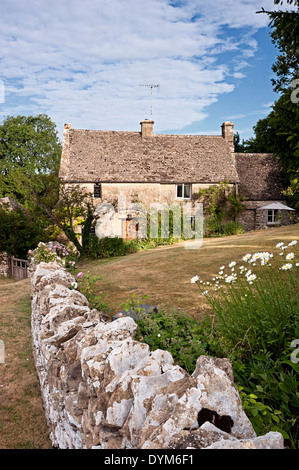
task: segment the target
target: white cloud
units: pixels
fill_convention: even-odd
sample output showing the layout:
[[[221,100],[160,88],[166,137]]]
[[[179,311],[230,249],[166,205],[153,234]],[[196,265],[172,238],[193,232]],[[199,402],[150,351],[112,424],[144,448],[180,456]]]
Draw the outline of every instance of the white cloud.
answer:
[[[231,92],[234,88],[234,79],[243,79],[249,58],[256,53],[257,43],[253,36],[257,29],[266,26],[268,16],[255,13],[260,7],[260,1],[250,0],[214,0],[212,4],[202,0],[188,0],[170,3],[165,0],[108,0],[74,0],[70,2],[29,0],[23,3],[18,0],[2,0],[0,24],[0,78],[5,82],[6,102],[5,114],[47,112],[60,127],[65,122],[71,122],[74,127],[132,130],[136,130],[141,119],[149,116],[149,89],[139,87],[143,83],[161,84],[161,89],[153,91],[153,108],[158,130],[182,127],[205,118],[205,108],[222,94]],[[273,0],[263,0],[263,7],[273,9]],[[226,54],[225,62],[221,61],[222,54]]]

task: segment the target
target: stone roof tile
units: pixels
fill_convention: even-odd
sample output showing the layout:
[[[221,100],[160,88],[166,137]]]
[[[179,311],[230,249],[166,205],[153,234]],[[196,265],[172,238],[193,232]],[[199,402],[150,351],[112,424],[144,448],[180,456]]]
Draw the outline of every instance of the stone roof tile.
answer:
[[[274,158],[272,154],[258,153],[235,153],[236,167],[240,181],[239,188],[239,192],[250,200],[282,200],[284,199],[281,192],[284,188],[282,171],[278,161]]]
[[[228,143],[222,136],[190,135],[165,135],[157,134],[150,138],[142,138],[140,132],[107,131],[75,129],[67,129],[64,138],[64,144],[60,172],[60,177],[65,181],[84,182],[157,182],[164,183],[187,182],[219,182],[227,179],[231,182],[238,182],[238,177]]]

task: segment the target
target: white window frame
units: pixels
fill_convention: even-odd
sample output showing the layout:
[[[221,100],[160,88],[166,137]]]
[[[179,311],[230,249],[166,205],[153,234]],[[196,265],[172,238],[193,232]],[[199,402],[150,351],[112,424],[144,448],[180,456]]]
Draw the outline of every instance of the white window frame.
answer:
[[[178,200],[191,200],[192,192],[192,184],[190,183],[179,183],[181,184],[176,184],[175,191],[175,198]],[[189,186],[190,188],[190,196],[188,197],[184,197],[185,191],[185,186]],[[178,196],[178,187],[181,186],[182,186],[182,197]]]
[[[267,225],[276,225],[278,223],[277,219],[278,211],[275,209],[268,209],[267,212]],[[271,218],[271,220],[268,219]]]

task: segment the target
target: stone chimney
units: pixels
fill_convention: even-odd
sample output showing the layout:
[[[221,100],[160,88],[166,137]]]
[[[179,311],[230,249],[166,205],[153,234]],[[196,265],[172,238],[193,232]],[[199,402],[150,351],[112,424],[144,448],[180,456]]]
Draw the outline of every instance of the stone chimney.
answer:
[[[146,119],[140,122],[141,126],[141,134],[142,138],[151,138],[154,136],[153,129],[154,121],[152,120]]]
[[[224,122],[221,127],[222,129],[222,136],[228,143],[232,152],[234,152],[234,124],[231,122]]]
[[[69,124],[64,124],[63,138],[62,147],[62,151],[60,165],[59,174],[59,178],[63,179],[67,176],[68,172],[69,160],[69,137],[71,126],[71,124],[67,123]]]

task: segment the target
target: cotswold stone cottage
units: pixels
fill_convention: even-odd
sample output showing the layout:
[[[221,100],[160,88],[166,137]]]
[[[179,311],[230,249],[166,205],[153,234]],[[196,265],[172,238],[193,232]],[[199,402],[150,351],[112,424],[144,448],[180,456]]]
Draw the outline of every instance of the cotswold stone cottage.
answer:
[[[284,203],[281,191],[283,189],[281,173],[278,165],[274,160],[272,154],[242,154],[234,152],[234,126],[232,122],[224,122],[221,127],[222,132],[219,136],[211,135],[168,135],[154,134],[154,120],[142,120],[140,132],[128,132],[72,129],[70,124],[65,125],[63,139],[63,149],[59,175],[62,181],[68,184],[78,184],[87,188],[94,196],[96,205],[103,201],[110,203],[114,202],[120,194],[126,196],[127,203],[137,199],[146,205],[153,203],[194,202],[198,197],[198,190],[227,180],[232,188],[246,197],[246,211],[242,213],[239,220],[247,230],[272,226],[278,223],[287,223],[287,211],[279,211],[276,207],[268,209],[260,209],[270,203]],[[128,235],[129,219],[122,222],[122,236]]]

